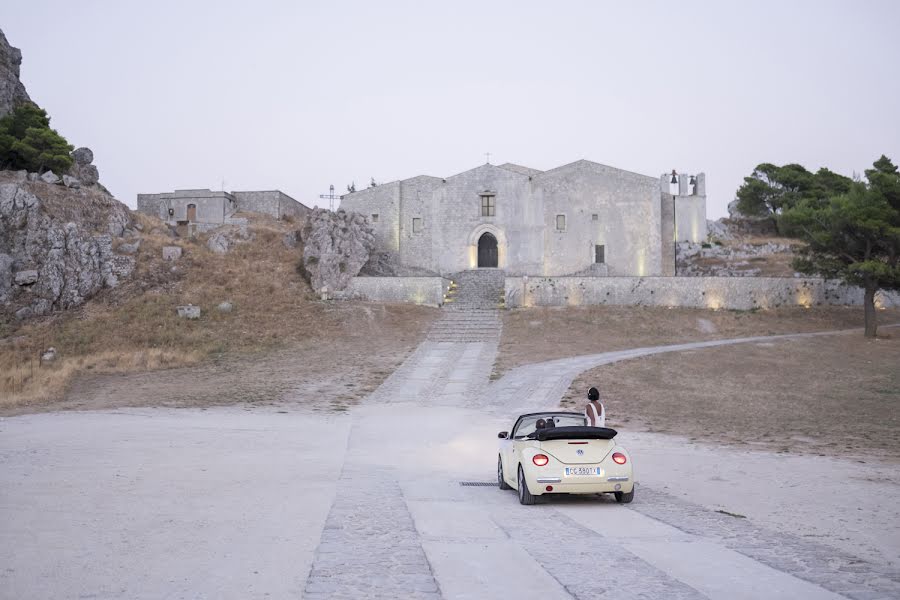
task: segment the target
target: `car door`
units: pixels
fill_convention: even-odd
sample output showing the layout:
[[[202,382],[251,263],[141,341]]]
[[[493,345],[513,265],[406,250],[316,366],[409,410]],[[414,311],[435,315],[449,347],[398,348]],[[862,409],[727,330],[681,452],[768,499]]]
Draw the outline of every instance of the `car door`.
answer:
[[[505,477],[508,481],[512,481],[514,487],[517,478],[518,456],[520,442],[514,439],[517,429],[522,419],[518,419],[514,424],[507,439],[505,445],[501,454],[503,462],[503,466]]]

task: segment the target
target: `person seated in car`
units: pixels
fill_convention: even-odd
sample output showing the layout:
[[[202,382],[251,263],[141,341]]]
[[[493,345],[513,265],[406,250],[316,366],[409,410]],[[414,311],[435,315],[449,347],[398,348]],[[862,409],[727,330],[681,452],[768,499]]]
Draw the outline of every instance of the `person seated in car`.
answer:
[[[591,387],[588,392],[588,402],[585,411],[585,415],[586,425],[593,427],[605,427],[605,410],[599,398],[599,392],[596,387]]]
[[[535,423],[535,430],[540,430],[545,428],[546,427],[546,423],[545,419],[539,417]]]

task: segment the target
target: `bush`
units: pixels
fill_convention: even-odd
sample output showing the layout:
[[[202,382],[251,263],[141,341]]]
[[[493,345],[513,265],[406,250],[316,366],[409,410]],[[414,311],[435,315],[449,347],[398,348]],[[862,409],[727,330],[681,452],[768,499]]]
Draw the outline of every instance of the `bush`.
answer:
[[[50,119],[45,111],[32,103],[27,103],[18,107],[11,113],[0,119],[0,168],[16,170],[23,169],[33,172],[43,172],[50,169],[59,174],[67,172],[74,162],[70,154],[74,147],[49,126]]]

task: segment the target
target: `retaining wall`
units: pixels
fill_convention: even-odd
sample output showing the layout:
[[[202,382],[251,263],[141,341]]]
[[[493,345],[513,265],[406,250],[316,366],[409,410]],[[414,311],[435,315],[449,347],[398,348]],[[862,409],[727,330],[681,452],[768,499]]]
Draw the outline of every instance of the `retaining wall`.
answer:
[[[506,306],[510,308],[536,306],[594,305],[667,306],[741,310],[787,306],[847,305],[861,305],[863,301],[863,289],[834,282],[812,278],[717,277],[507,277],[505,281]],[[883,307],[900,306],[900,294],[880,292],[875,304]]]
[[[359,299],[378,302],[410,303],[433,306],[442,306],[444,295],[449,288],[450,280],[440,277],[354,277],[344,291],[337,293],[336,297],[344,299]]]

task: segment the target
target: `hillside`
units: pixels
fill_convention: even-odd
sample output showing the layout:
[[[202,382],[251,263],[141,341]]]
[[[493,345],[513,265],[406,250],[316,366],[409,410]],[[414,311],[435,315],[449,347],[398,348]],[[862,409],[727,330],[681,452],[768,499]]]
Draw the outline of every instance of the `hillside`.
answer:
[[[296,358],[294,371],[281,374],[291,381],[304,379],[303,365],[316,365],[321,378],[329,371],[355,372],[344,360],[370,354],[380,358],[369,365],[374,373],[363,373],[353,381],[365,382],[359,393],[378,383],[415,346],[436,311],[416,306],[374,306],[363,303],[326,304],[317,300],[297,270],[301,251],[284,243],[297,225],[252,214],[245,240],[236,234],[236,243],[223,255],[208,248],[209,234],[187,239],[172,237],[167,227],[153,217],[132,213],[133,227],[139,232],[134,240],[117,240],[114,246],[136,245],[134,273],[114,288],[105,288],[84,305],[26,321],[7,318],[0,327],[0,409],[32,409],[61,398],[78,375],[161,369],[217,361],[235,361],[238,365],[281,350]],[[202,314],[197,321],[178,317],[175,307],[189,304],[199,306]],[[182,258],[172,261],[162,259],[163,246],[182,248]],[[58,357],[50,363],[40,359],[49,347],[55,349]],[[118,405],[129,404],[128,397],[119,397]],[[356,398],[357,390],[343,395]]]

